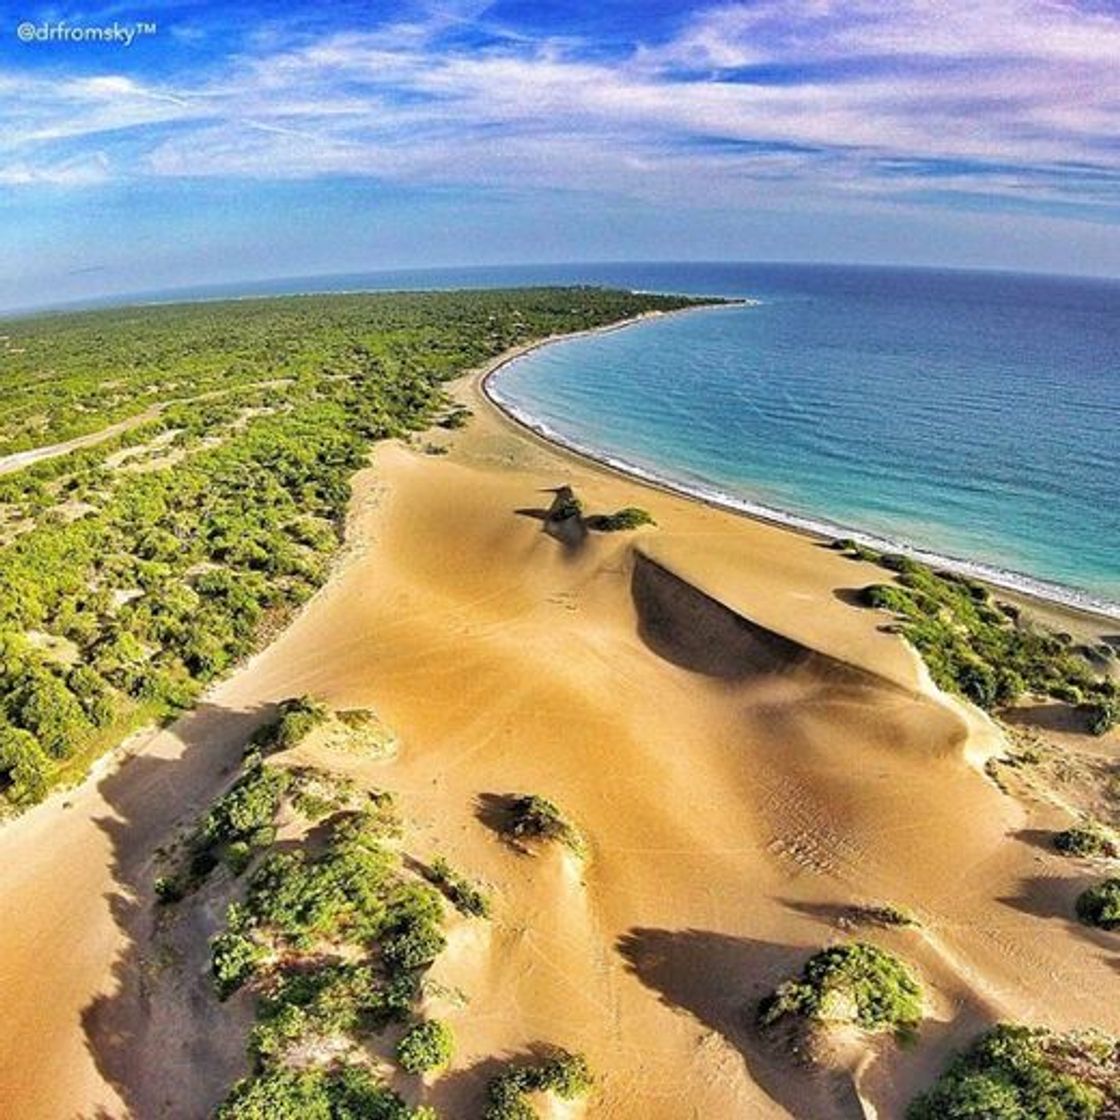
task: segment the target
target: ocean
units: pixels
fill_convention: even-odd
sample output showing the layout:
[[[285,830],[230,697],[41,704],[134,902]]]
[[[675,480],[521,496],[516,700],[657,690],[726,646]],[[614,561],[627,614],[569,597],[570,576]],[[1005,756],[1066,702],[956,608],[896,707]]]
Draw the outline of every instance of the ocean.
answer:
[[[1120,281],[921,269],[760,264],[659,263],[520,266],[419,270],[280,280],[158,293],[131,299],[197,299],[323,291],[481,287],[582,283],[748,299],[750,305],[695,312],[549,346],[506,366],[491,384],[508,409],[547,435],[632,471],[720,503],[825,534],[853,536],[881,547],[906,551],[1045,597],[1120,614]]]

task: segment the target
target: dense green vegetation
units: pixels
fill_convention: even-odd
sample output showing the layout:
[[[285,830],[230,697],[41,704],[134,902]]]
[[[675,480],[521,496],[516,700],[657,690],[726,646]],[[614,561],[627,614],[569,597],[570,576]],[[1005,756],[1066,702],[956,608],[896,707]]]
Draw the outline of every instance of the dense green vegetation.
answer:
[[[395,1093],[381,1083],[363,1066],[354,1065],[322,1070],[277,1068],[239,1082],[215,1113],[216,1120],[435,1120],[436,1113],[427,1107],[411,1108]]]
[[[219,998],[226,999],[251,982],[256,994],[256,1022],[248,1045],[255,1072],[235,1086],[218,1115],[241,1120],[257,1116],[420,1117],[431,1113],[410,1111],[360,1064],[363,1040],[394,1022],[404,1022],[414,1015],[425,972],[445,945],[440,895],[405,869],[399,850],[390,844],[401,832],[390,796],[379,792],[360,810],[348,809],[332,815],[324,843],[269,851],[249,880],[244,901],[229,905],[225,927],[211,942],[212,973]],[[439,1023],[413,1026],[402,1043],[402,1067],[412,1072],[436,1067],[450,1061],[450,1033]],[[231,795],[246,788],[243,777],[213,807],[203,820],[220,822],[219,835],[226,836],[230,805],[241,803]],[[262,765],[257,759],[244,777],[255,776]],[[350,1065],[336,1066],[339,1055],[349,1055]],[[247,820],[255,828],[260,818],[255,812]]]
[[[531,794],[515,797],[510,805],[507,823],[507,831],[510,837],[519,842],[531,841],[560,842],[578,855],[582,855],[584,851],[583,838],[555,804],[543,797]]]
[[[1077,857],[1120,858],[1120,841],[1112,830],[1092,820],[1086,820],[1083,824],[1057,833],[1054,837],[1054,847],[1063,854]]]
[[[858,942],[824,949],[810,958],[799,977],[784,982],[759,1005],[759,1022],[765,1029],[788,1017],[824,1025],[850,1023],[868,1031],[913,1029],[923,1016],[923,999],[921,986],[908,967],[892,955],[872,944]]]
[[[1002,1024],[980,1038],[968,1051],[956,1058],[934,1088],[914,1101],[907,1113],[907,1120],[1093,1120],[1098,1117],[1120,1115],[1120,1042],[1097,1034],[1057,1034],[1041,1029]]]
[[[610,532],[634,530],[642,526],[655,524],[655,520],[646,510],[636,507],[626,507],[613,513],[592,515],[585,518],[585,523],[589,529],[602,532]]]
[[[407,1073],[419,1074],[444,1067],[450,1062],[454,1049],[454,1037],[449,1027],[441,1021],[427,1020],[414,1025],[401,1037],[396,1050],[397,1064]]]
[[[593,1078],[586,1059],[580,1055],[558,1049],[540,1061],[512,1066],[493,1080],[488,1087],[489,1103],[484,1115],[484,1120],[536,1120],[537,1113],[530,1103],[530,1095],[536,1093],[551,1093],[563,1100],[574,1100],[589,1093],[593,1085]]]
[[[1077,917],[1084,923],[1107,930],[1120,929],[1120,878],[1110,878],[1088,888],[1079,895],[1076,904]]]
[[[862,592],[866,605],[898,615],[900,632],[917,648],[939,688],[958,693],[987,710],[1002,708],[1028,693],[1085,706],[1091,731],[1102,735],[1116,723],[1117,683],[1096,671],[1083,651],[1075,649],[1069,637],[1026,623],[1017,609],[996,602],[988,588],[978,582],[946,572],[939,572],[901,555],[881,555],[848,541],[838,541],[835,546],[856,558],[873,561],[896,573],[896,583],[871,585]]]
[[[321,584],[338,543],[352,475],[364,462],[371,442],[421,429],[442,418],[452,428],[467,417],[448,403],[442,382],[512,346],[539,337],[598,326],[650,310],[683,306],[691,301],[588,289],[321,296],[141,308],[39,317],[5,322],[10,341],[0,363],[0,455],[102,431],[113,422],[135,419],[136,425],[100,443],[0,475],[0,795],[10,807],[33,803],[56,781],[80,774],[89,760],[144,721],[169,718],[192,703],[202,688],[261,643]]]

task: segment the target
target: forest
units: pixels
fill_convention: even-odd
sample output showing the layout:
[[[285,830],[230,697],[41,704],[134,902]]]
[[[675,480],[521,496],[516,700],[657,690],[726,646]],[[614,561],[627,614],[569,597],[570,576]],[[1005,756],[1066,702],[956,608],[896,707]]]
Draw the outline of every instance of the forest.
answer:
[[[82,777],[91,761],[139,727],[172,720],[210,683],[267,640],[324,581],[341,540],[351,481],[376,440],[405,436],[457,415],[443,384],[511,347],[550,335],[594,328],[647,312],[678,309],[702,301],[589,288],[307,296],[144,307],[39,316],[0,323],[0,803],[6,811],[35,803],[55,785]],[[25,452],[63,450],[27,463]]]

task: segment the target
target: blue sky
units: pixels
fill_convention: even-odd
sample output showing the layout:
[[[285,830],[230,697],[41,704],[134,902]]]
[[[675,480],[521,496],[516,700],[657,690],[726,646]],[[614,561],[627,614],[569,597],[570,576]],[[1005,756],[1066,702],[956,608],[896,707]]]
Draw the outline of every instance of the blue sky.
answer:
[[[869,261],[1120,275],[1120,0],[748,0],[707,4],[679,0],[453,0],[443,3],[336,0],[230,3],[176,0],[47,5],[0,1],[0,307],[203,283],[433,265],[668,258]],[[21,40],[17,27],[50,28],[61,21],[71,30],[156,25],[131,43]]]

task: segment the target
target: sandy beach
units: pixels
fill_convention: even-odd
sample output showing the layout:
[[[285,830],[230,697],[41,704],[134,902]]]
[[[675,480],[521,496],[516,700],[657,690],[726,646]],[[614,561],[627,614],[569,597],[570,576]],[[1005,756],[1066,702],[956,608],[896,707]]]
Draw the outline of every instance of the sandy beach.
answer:
[[[249,732],[285,697],[310,693],[337,707],[371,707],[395,731],[400,747],[392,759],[308,758],[397,793],[423,855],[439,852],[495,891],[490,927],[453,938],[433,977],[465,997],[446,1012],[460,1042],[454,1065],[425,1098],[449,1118],[477,1116],[492,1062],[548,1041],[586,1052],[598,1080],[586,1116],[664,1120],[698,1117],[892,1118],[980,1028],[1001,1018],[1120,1032],[1116,938],[1078,926],[1069,916],[1080,876],[1037,838],[1064,819],[1053,801],[1008,797],[983,772],[984,761],[1004,748],[1000,730],[984,716],[933,690],[918,657],[852,594],[884,574],[800,534],[646,486],[531,436],[485,398],[480,370],[453,390],[476,414],[464,431],[421,436],[447,445],[443,456],[386,442],[356,479],[345,554],[330,582],[273,644],[213,691],[190,717],[131,744],[132,758],[0,828],[0,887],[9,917],[1,928],[0,1113],[18,1118],[203,1117],[243,1069],[247,1000],[219,1006],[209,994],[205,942],[220,920],[219,900],[169,921],[150,905],[157,849],[191,821],[228,780]],[[846,938],[849,908],[872,902],[910,907],[921,927],[860,932],[914,964],[931,997],[917,1046],[855,1046],[825,1072],[798,1070],[760,1042],[750,1023],[755,1002],[820,946]],[[589,841],[583,866],[557,853],[529,859],[498,843],[481,810],[489,794],[542,793],[564,808]],[[540,514],[559,485],[572,486],[590,512],[642,506],[657,525],[563,542],[546,532]],[[1120,755],[1116,733],[1090,747],[1108,760]]]

